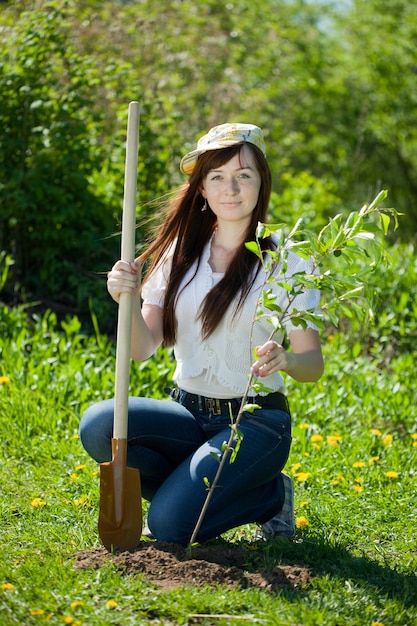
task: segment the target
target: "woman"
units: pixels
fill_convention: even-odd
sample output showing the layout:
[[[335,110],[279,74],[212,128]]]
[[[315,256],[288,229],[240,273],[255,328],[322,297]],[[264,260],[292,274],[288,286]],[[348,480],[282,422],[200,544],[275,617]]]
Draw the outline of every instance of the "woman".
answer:
[[[263,287],[264,272],[256,255],[245,247],[245,242],[253,240],[258,222],[265,222],[271,187],[262,129],[250,124],[223,124],[210,130],[181,161],[181,171],[190,177],[172,202],[157,234],[145,253],[134,263],[118,261],[108,275],[108,291],[117,303],[121,292],[132,292],[134,297],[131,355],[137,362],[149,358],[162,343],[173,346],[177,365],[174,376],[177,388],[170,393],[176,401],[137,397],[129,399],[128,466],[140,469],[143,496],[150,502],[148,517],[149,530],[156,539],[184,544],[189,542],[207,494],[207,480],[211,483],[218,468],[218,456],[230,433],[230,407],[236,417],[251,371],[272,391],[249,399],[262,408],[244,414],[239,429],[243,437],[234,463],[226,463],[197,536],[198,542],[204,542],[240,525],[255,522],[261,525],[264,537],[294,535],[293,488],[291,479],[281,472],[289,455],[291,439],[291,420],[281,371],[301,382],[319,380],[323,370],[323,362],[317,329],[311,324],[304,330],[287,320],[285,326],[291,350],[283,349],[280,336],[268,341],[272,326],[264,319],[254,322],[257,303]],[[80,427],[81,441],[91,456],[100,463],[110,460],[113,417],[113,400],[107,400],[91,406],[83,416]],[[319,295],[316,290],[306,290],[299,294],[294,305],[298,310],[318,308]],[[285,278],[288,282],[292,273],[310,269],[308,263],[290,252]],[[272,283],[278,301],[285,305],[287,290]],[[150,264],[142,288],[140,297],[141,264],[149,258]],[[275,245],[272,238],[262,239],[266,254]]]

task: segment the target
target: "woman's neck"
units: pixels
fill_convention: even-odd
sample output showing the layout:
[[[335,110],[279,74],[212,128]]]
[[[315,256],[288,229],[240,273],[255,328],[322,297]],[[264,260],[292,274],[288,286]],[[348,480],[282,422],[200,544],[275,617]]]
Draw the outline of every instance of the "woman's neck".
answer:
[[[236,229],[220,229],[217,227],[214,232],[211,242],[211,251],[209,261],[210,266],[213,271],[222,273],[226,272],[227,268],[234,257],[237,251],[241,246],[245,236],[237,233]]]

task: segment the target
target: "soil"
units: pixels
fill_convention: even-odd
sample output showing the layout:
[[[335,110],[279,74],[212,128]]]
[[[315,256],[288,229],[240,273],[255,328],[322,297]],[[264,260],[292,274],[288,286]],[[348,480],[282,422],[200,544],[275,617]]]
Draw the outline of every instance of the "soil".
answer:
[[[134,552],[118,552],[111,554],[104,548],[97,548],[80,552],[75,555],[74,567],[81,569],[99,569],[110,561],[119,569],[121,574],[142,574],[153,584],[165,590],[169,590],[186,586],[225,586],[231,588],[242,588],[255,587],[271,591],[287,586],[296,587],[307,583],[312,575],[311,570],[301,565],[273,565],[266,569],[255,569],[248,566],[250,553],[248,549],[231,544],[221,545],[215,544],[193,547],[191,556],[187,555],[185,548],[176,544],[160,542],[141,541]]]

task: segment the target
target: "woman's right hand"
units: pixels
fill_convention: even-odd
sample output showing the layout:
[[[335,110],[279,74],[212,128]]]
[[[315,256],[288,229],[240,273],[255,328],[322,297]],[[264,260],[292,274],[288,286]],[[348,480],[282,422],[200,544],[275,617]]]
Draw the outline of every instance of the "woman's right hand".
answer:
[[[141,267],[140,263],[136,261],[129,263],[125,261],[119,260],[115,264],[107,276],[107,289],[112,298],[118,303],[121,293],[138,293],[141,282]]]

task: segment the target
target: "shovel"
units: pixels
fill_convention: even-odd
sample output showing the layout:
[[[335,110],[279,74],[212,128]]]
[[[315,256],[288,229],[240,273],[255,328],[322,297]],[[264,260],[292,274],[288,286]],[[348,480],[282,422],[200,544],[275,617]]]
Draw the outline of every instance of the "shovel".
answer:
[[[107,550],[132,550],[138,545],[142,530],[142,516],[141,487],[139,471],[126,465],[127,449],[129,377],[130,371],[130,355],[132,304],[132,293],[120,293],[117,333],[113,437],[112,442],[112,461],[100,464],[100,507],[98,525],[100,539]],[[130,102],[128,113],[127,136],[121,247],[121,259],[130,263],[135,259],[136,200],[137,168],[138,162],[139,102]]]

